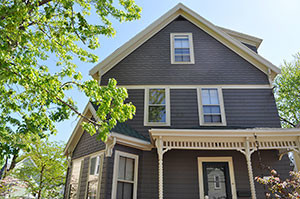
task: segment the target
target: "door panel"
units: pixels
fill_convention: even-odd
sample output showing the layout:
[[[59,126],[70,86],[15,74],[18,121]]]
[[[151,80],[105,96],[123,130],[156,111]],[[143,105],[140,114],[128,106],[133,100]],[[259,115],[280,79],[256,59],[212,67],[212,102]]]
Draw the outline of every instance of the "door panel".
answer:
[[[228,162],[203,162],[202,165],[203,169],[203,173],[204,191],[205,199],[232,199],[232,196],[230,182],[230,178],[229,171]]]

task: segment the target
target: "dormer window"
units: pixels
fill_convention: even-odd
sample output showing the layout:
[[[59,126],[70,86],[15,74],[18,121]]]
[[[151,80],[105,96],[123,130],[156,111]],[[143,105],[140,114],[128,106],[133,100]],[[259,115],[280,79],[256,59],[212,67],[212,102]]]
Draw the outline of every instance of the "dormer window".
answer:
[[[222,92],[221,88],[199,88],[198,93],[199,106],[200,120],[200,125],[216,126],[225,125],[226,125],[226,120],[224,106],[223,101]]]
[[[147,126],[169,126],[170,124],[170,106],[169,102],[170,100],[169,93],[169,89],[167,88],[146,88],[145,91],[145,100],[144,121],[144,125]]]
[[[170,39],[171,43],[171,64],[194,64],[194,53],[193,46],[192,33],[171,33]]]

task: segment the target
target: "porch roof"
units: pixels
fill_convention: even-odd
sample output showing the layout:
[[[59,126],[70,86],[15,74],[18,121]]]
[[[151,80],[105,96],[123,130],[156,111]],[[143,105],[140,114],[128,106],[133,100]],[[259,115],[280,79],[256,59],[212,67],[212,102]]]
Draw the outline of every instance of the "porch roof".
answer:
[[[245,139],[249,140],[249,147],[253,149],[259,148],[260,149],[280,149],[299,150],[300,136],[300,129],[267,128],[254,128],[250,129],[149,129],[151,139],[154,144],[156,140],[160,139],[162,140],[163,148],[168,149],[205,149],[210,150],[214,149],[233,150],[240,150],[245,148]]]

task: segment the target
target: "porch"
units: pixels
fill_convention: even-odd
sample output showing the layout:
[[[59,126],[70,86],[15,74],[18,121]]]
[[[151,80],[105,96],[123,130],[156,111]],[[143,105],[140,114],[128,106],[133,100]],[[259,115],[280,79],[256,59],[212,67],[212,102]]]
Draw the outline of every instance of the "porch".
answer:
[[[193,190],[197,190],[198,198],[204,199],[208,198],[208,195],[219,194],[220,198],[224,195],[229,198],[249,198],[256,199],[257,195],[254,177],[261,174],[258,168],[259,164],[256,150],[259,150],[262,154],[262,161],[272,167],[276,166],[283,155],[289,152],[294,152],[296,156],[296,161],[299,157],[300,139],[300,129],[247,129],[225,130],[209,130],[197,129],[193,130],[179,129],[150,129],[151,138],[157,149],[158,157],[158,191],[159,199],[164,199],[164,190],[174,190],[171,194],[181,194],[180,189],[186,189],[192,186]],[[182,175],[182,179],[188,179],[177,184],[174,175]],[[211,171],[216,172],[224,171],[221,174],[210,176]],[[168,191],[165,198],[173,198]],[[289,163],[285,159],[286,170],[288,170]],[[256,156],[253,161],[252,153]],[[296,163],[299,169],[299,160]],[[210,189],[210,185],[214,187]]]

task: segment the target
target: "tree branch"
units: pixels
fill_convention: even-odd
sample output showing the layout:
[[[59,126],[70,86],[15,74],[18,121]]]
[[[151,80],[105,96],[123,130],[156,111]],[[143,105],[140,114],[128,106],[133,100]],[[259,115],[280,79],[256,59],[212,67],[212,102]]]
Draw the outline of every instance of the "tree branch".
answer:
[[[300,128],[298,127],[291,122],[284,118],[280,116],[280,120],[289,124],[295,128]],[[299,126],[300,124],[300,123],[298,124]]]

